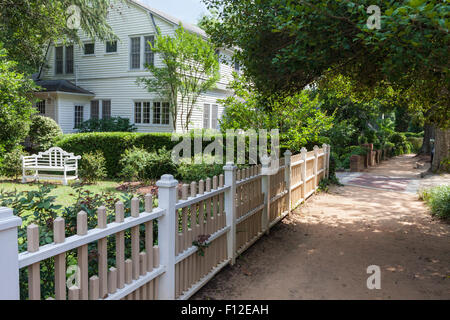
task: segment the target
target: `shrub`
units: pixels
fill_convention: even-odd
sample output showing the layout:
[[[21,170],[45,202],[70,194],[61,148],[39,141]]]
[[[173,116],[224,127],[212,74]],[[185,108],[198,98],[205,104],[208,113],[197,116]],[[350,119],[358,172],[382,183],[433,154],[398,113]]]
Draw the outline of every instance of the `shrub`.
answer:
[[[137,130],[137,127],[133,124],[130,123],[130,119],[126,118],[118,117],[112,117],[105,119],[91,119],[84,122],[79,126],[77,128],[80,133],[97,132],[133,132]]]
[[[171,152],[164,147],[156,152],[151,152],[146,166],[145,173],[145,177],[148,179],[157,179],[161,178],[161,176],[165,174],[169,174],[176,175],[177,171],[177,166],[172,162]]]
[[[412,150],[414,153],[418,153],[420,150],[423,144],[423,138],[413,137],[409,137],[407,138],[408,142],[412,145]]]
[[[17,179],[22,173],[22,163],[21,156],[23,156],[26,154],[19,148],[17,148],[12,151],[4,156],[3,161],[1,173],[5,176],[11,178]]]
[[[118,177],[123,168],[120,163],[121,158],[127,149],[134,147],[140,148],[150,153],[156,152],[164,147],[168,150],[172,150],[181,140],[177,141],[172,141],[172,133],[139,133],[117,132],[108,132],[104,133],[85,133],[69,134],[61,136],[56,145],[67,151],[76,154],[80,154],[97,151],[101,151],[105,158],[106,162],[106,167],[109,177]],[[203,147],[210,145],[210,141],[203,141]],[[224,135],[224,144],[227,138]],[[194,143],[192,143],[192,149],[194,149]]]
[[[422,138],[424,137],[424,133],[423,131],[418,133],[410,132],[406,132],[404,133],[405,137],[410,138],[408,137],[418,138]]]
[[[151,158],[151,154],[145,150],[141,148],[134,147],[126,150],[120,161],[122,168],[120,175],[124,179],[141,181],[146,179],[147,165]]]
[[[195,164],[187,163],[182,161],[178,167],[177,178],[178,179],[184,182],[189,182],[202,180],[223,174],[223,170],[224,164],[209,164],[209,162],[204,160],[202,164]]]
[[[52,119],[44,116],[37,115],[32,117],[32,122],[30,128],[28,139],[30,146],[30,152],[35,153],[47,150],[54,146],[57,139],[61,134],[62,136],[62,131],[58,124]]]
[[[438,217],[442,219],[450,219],[450,185],[443,185],[423,190],[419,192],[419,196],[421,200],[425,201],[431,209],[433,215]]]
[[[80,175],[84,182],[90,183],[94,183],[102,179],[106,178],[107,174],[105,166],[105,159],[103,155],[100,151],[95,151],[97,152],[92,152],[83,154],[80,164]]]

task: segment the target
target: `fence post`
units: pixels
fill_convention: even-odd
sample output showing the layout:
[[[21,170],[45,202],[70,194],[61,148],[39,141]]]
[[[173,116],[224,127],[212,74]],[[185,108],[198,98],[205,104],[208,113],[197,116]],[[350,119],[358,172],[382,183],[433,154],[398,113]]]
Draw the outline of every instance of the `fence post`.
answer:
[[[307,176],[306,178],[307,168],[307,150],[306,148],[302,148],[301,151],[301,158],[303,161],[301,169],[301,176],[303,184],[302,188],[302,192],[301,196],[304,202],[305,200],[306,202],[306,182]]]
[[[160,252],[160,264],[166,267],[166,272],[160,276],[159,297],[162,300],[175,300],[175,263],[176,211],[175,207],[177,200],[177,191],[178,181],[171,175],[163,175],[160,180],[155,184],[159,187],[158,198],[158,206],[166,211],[164,215],[158,219],[158,244]]]
[[[231,161],[224,166],[225,185],[231,187],[225,191],[224,200],[225,203],[224,208],[226,215],[226,220],[227,226],[230,226],[230,229],[227,235],[227,256],[230,261],[231,265],[234,265],[236,260],[236,171],[237,167]]]
[[[270,232],[269,227],[270,204],[270,179],[271,181],[270,173],[271,157],[265,156],[261,159],[262,165],[262,181],[261,185],[263,190],[261,190],[264,195],[264,207],[262,215],[262,232],[267,234],[268,236]]]
[[[20,218],[13,215],[13,210],[8,208],[0,207],[0,300],[20,300],[19,281],[19,272],[18,249],[18,241],[17,228],[22,225],[22,220]]]
[[[328,146],[327,144],[323,144],[323,148],[324,152],[323,160],[324,178],[328,178],[327,172],[328,172],[327,164],[328,154]]]
[[[329,145],[327,145],[327,163],[326,161],[327,165],[326,167],[327,169],[327,178],[329,178],[330,172],[330,160],[331,150],[331,146]]]
[[[314,150],[314,158],[315,156],[314,163],[314,190],[317,190],[318,186],[318,173],[317,175],[318,169],[318,161],[319,147],[316,145],[313,150]]]
[[[286,187],[288,192],[287,196],[288,204],[288,209],[289,215],[291,212],[292,205],[291,200],[291,158],[292,154],[289,149],[284,153],[285,161],[285,175]]]

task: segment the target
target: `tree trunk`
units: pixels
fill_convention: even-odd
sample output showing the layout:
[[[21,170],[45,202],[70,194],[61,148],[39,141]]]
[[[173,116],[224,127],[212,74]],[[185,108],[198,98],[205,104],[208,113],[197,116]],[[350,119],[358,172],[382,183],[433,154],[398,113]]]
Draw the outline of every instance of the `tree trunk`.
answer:
[[[419,154],[423,154],[427,155],[431,154],[431,146],[430,139],[435,139],[435,126],[432,124],[425,124],[424,129],[424,133],[423,144],[421,149],[419,152]]]
[[[449,170],[448,162],[450,155],[450,129],[444,129],[436,128],[435,143],[435,151],[433,159],[432,168],[433,172],[444,170]]]

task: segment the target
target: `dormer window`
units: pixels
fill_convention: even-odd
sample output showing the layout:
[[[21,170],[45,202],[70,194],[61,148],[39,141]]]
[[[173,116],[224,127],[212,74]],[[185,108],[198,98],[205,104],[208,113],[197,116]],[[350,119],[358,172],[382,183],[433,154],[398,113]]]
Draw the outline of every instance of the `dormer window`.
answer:
[[[70,45],[65,47],[63,46],[56,46],[55,49],[55,74],[58,75],[66,73],[64,74],[73,74],[74,70],[74,49],[73,45]]]

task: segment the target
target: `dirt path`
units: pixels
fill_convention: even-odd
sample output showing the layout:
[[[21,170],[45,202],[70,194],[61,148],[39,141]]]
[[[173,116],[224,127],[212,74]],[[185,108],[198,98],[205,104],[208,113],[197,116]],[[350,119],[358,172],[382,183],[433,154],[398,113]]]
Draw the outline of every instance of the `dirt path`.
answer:
[[[346,186],[332,188],[329,194],[317,195],[272,229],[269,236],[265,236],[241,256],[234,267],[228,266],[195,295],[192,299],[450,299],[450,225],[431,218],[427,209],[414,193],[407,193]],[[385,170],[375,169],[376,175],[391,175],[398,178],[407,178],[411,170],[404,167],[411,161],[405,158],[383,164]],[[378,265],[381,269],[381,290],[369,290],[365,284],[369,275],[365,272],[369,265]],[[393,174],[399,162],[406,174]]]

